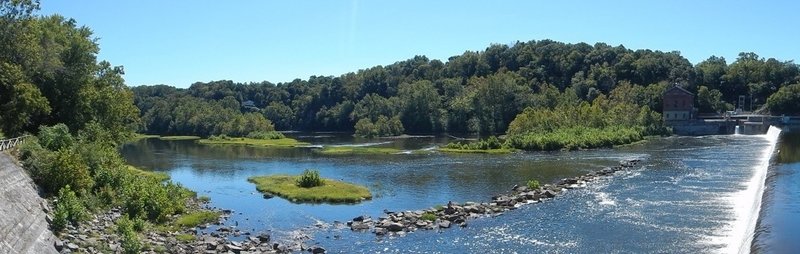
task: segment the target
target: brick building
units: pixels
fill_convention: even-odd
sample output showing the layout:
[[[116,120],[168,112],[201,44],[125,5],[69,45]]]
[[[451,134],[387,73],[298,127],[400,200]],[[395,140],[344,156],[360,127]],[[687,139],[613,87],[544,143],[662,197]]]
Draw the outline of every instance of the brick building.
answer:
[[[694,94],[679,86],[674,86],[666,90],[663,95],[663,109],[662,113],[664,121],[683,121],[693,119],[694,108],[693,104],[694,98]]]

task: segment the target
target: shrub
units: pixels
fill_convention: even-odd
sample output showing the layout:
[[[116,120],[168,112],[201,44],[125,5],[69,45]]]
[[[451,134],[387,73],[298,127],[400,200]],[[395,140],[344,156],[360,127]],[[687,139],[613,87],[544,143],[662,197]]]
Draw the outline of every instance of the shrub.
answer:
[[[59,190],[57,200],[55,204],[53,221],[52,226],[55,231],[60,231],[66,227],[67,223],[77,224],[79,222],[86,219],[88,216],[86,209],[76,195],[71,189],[69,185]]]
[[[126,215],[117,220],[117,233],[121,239],[121,245],[124,251],[124,253],[128,254],[139,253],[142,247],[137,234],[135,230],[134,221],[130,220]]]
[[[39,129],[39,133],[37,136],[40,144],[45,148],[49,150],[54,151],[69,147],[74,143],[74,137],[70,134],[69,129],[65,124],[57,124],[52,126],[41,126]]]
[[[320,186],[322,186],[324,183],[322,179],[318,170],[312,170],[308,169],[303,172],[303,174],[299,176],[296,183],[299,187],[308,188]]]
[[[438,218],[437,217],[434,213],[428,212],[424,213],[423,213],[420,218],[423,220],[430,221],[434,221]]]
[[[528,189],[532,189],[531,190],[540,188],[540,184],[538,180],[529,180],[528,182],[527,180],[527,185]]]
[[[247,135],[247,138],[256,139],[281,139],[286,137],[281,133],[276,131],[254,131],[256,132],[252,132]]]

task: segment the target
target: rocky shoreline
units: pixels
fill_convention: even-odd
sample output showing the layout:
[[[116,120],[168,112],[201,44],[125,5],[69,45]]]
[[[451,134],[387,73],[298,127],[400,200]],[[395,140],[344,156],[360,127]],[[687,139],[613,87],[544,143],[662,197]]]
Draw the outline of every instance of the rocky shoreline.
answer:
[[[468,220],[475,218],[497,216],[507,211],[516,209],[524,205],[538,203],[555,197],[567,189],[573,189],[582,187],[598,178],[610,176],[619,171],[628,170],[637,165],[642,160],[636,159],[622,161],[618,166],[604,168],[600,170],[576,177],[562,179],[557,184],[548,184],[536,189],[530,189],[526,186],[514,186],[511,193],[494,196],[491,202],[467,202],[460,204],[451,202],[445,205],[423,210],[398,212],[384,211],[384,215],[376,220],[367,216],[359,216],[346,223],[352,231],[371,232],[378,236],[391,235],[401,235],[418,230],[426,230],[445,229],[453,227],[466,227]]]
[[[227,219],[234,212],[230,210],[222,210],[206,207],[200,209],[218,211],[221,215],[218,221],[192,228],[186,228],[174,231],[149,230],[139,234],[141,243],[143,247],[140,253],[288,253],[300,251],[306,251],[314,253],[325,253],[324,249],[317,246],[307,246],[303,244],[311,238],[303,232],[295,234],[288,239],[276,241],[267,233],[255,233],[225,225]],[[84,222],[77,226],[69,225],[57,237],[53,244],[56,250],[60,253],[123,253],[121,238],[115,233],[116,221],[123,216],[120,208],[112,208],[104,213],[92,215],[92,219]],[[193,239],[179,240],[181,235],[187,236],[191,235]],[[231,237],[244,238],[240,241],[231,240]],[[48,211],[47,204],[43,204],[43,210]],[[205,230],[213,227],[213,230]]]

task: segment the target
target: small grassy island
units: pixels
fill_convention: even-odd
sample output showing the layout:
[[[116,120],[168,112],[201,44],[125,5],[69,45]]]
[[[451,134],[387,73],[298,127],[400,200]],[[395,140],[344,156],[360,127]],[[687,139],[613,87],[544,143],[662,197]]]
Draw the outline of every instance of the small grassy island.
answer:
[[[271,131],[269,132],[254,132],[244,137],[229,137],[223,134],[218,136],[213,135],[206,139],[200,139],[197,143],[204,144],[238,145],[262,147],[286,147],[288,148],[309,145],[309,143],[298,141],[294,139],[285,137],[282,133]]]
[[[489,138],[469,143],[456,142],[450,143],[445,146],[436,150],[440,152],[449,153],[473,153],[496,154],[509,154],[517,150],[507,146],[497,138],[494,136],[490,136]]]
[[[397,154],[403,152],[402,150],[394,148],[376,147],[364,147],[342,146],[336,146],[334,147],[325,147],[317,151],[319,154],[328,155],[366,155]]]
[[[314,202],[343,203],[355,203],[372,198],[371,193],[366,187],[334,180],[320,178],[318,170],[307,170],[301,175],[297,176],[285,175],[257,176],[248,178],[248,181],[256,184],[256,189],[261,193],[278,196],[294,202]]]

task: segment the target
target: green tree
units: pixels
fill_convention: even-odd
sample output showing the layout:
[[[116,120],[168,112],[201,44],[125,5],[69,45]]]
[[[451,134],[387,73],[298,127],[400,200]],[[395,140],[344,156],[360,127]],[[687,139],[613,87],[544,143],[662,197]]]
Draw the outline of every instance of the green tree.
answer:
[[[800,112],[800,90],[800,84],[793,84],[781,88],[774,94],[769,97],[767,101],[767,106],[771,113],[776,114],[784,114],[795,115]]]

